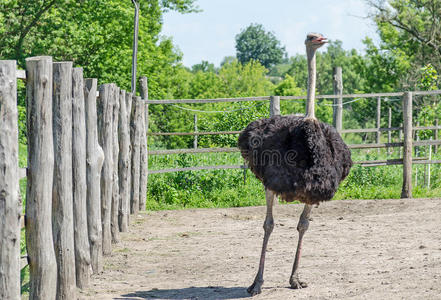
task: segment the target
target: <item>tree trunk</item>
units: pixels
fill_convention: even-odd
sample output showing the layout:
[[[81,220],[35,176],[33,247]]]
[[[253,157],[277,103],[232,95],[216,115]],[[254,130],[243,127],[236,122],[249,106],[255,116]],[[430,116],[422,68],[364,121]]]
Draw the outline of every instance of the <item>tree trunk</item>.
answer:
[[[87,175],[86,168],[86,131],[85,110],[84,93],[83,72],[83,68],[74,68],[72,74],[72,154],[73,158],[72,162],[73,180],[73,194],[74,230],[75,260],[76,279],[77,287],[83,289],[89,285],[91,267],[90,262],[90,250],[88,237],[87,220],[87,206],[86,202],[87,194],[87,184],[86,179]]]
[[[101,210],[101,185],[100,187],[101,174],[104,158],[104,152],[98,142],[97,115],[96,102],[97,79],[86,79],[84,89],[86,117],[86,142],[87,146],[86,150],[87,162],[86,168],[87,192],[87,219],[88,231],[92,269],[94,274],[99,274],[102,270],[102,233]]]
[[[26,242],[30,275],[30,285],[29,300],[46,299],[51,300],[56,298],[57,270],[53,241],[51,219],[52,193],[54,169],[54,155],[52,121],[52,109],[53,69],[51,57],[35,57],[26,59],[27,79],[27,102],[27,123],[28,157],[26,205],[26,216],[25,220],[26,230]]]
[[[113,163],[113,179],[112,198],[111,219],[111,223],[112,243],[119,243],[119,231],[118,218],[120,198],[119,185],[118,165],[119,153],[118,129],[119,107],[119,98],[120,90],[117,86],[113,84],[112,103],[113,103],[112,130]]]
[[[103,254],[108,256],[111,252],[111,211],[113,187],[113,140],[112,136],[113,126],[113,114],[112,91],[112,84],[105,84],[100,86],[98,102],[98,125],[99,141],[104,153],[104,161],[101,176],[101,210],[102,232]]]
[[[141,127],[140,150],[140,193],[139,198],[140,210],[145,210],[146,208],[147,193],[148,173],[148,164],[147,139],[148,117],[148,106],[145,102],[148,96],[147,77],[141,77],[140,82],[142,102],[141,111]]]
[[[53,65],[53,82],[54,86],[53,97],[53,119],[54,153],[55,163],[54,167],[53,196],[52,212],[54,245],[57,262],[58,271],[57,282],[57,299],[76,299],[76,286],[75,263],[73,221],[72,160],[72,62],[55,62]]]
[[[129,205],[130,193],[129,185],[130,187],[129,174],[129,164],[130,156],[129,158],[130,135],[127,111],[126,98],[126,91],[120,90],[119,101],[120,106],[118,124],[119,155],[118,159],[119,183],[120,199],[118,219],[120,232],[128,232]]]
[[[0,62],[0,159],[0,256],[0,299],[20,300],[20,237],[21,199],[19,195],[18,156],[18,125],[17,94],[16,61],[10,60]]]
[[[130,128],[132,150],[131,165],[131,213],[137,216],[139,209],[139,202],[140,180],[140,148],[141,126],[141,98],[137,96],[133,98],[132,111],[131,115]]]

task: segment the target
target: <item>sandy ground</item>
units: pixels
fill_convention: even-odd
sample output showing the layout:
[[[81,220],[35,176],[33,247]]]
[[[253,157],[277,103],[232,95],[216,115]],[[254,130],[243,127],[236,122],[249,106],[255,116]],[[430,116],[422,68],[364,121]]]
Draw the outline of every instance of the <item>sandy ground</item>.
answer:
[[[264,287],[262,293],[253,299],[441,299],[441,199],[379,200],[334,201],[313,209],[311,226],[305,236],[299,277],[310,285],[306,289],[290,290],[288,281],[291,270],[298,235],[296,229],[298,218],[302,209],[301,205],[275,205],[275,217],[276,225],[270,240],[266,263]],[[252,283],[257,270],[263,234],[264,207],[225,209],[208,209],[150,212],[142,213],[133,221],[130,232],[122,235],[122,242],[115,246],[112,255],[105,258],[104,273],[93,277],[91,287],[80,295],[85,299],[236,299],[249,297],[245,288]]]

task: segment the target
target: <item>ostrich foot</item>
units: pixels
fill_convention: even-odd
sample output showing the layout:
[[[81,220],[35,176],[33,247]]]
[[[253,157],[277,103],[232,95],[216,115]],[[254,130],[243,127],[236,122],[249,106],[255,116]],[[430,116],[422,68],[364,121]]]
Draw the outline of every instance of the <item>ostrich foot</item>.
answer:
[[[289,282],[292,289],[299,289],[306,288],[308,286],[306,282],[304,282],[300,281],[297,277],[291,277]]]
[[[263,284],[263,280],[255,280],[253,284],[249,287],[248,286],[247,292],[252,296],[254,296],[261,293],[261,288]]]

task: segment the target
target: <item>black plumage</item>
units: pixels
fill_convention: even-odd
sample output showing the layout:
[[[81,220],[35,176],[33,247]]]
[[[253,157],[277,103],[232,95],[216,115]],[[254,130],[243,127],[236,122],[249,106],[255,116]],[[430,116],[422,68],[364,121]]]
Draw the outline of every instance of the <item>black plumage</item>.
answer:
[[[239,136],[238,145],[244,158],[248,163],[251,170],[267,189],[274,191],[287,201],[297,200],[309,204],[314,204],[331,199],[337,190],[340,182],[347,176],[352,165],[351,152],[338,133],[333,127],[314,118],[308,118],[291,115],[285,116],[274,116],[270,118],[258,120],[249,124]]]

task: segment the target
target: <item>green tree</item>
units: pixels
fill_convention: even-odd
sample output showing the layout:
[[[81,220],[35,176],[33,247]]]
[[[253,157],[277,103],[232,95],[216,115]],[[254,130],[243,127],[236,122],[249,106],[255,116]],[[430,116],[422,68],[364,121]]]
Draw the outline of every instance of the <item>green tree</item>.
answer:
[[[344,93],[353,93],[363,91],[365,87],[365,82],[363,78],[359,73],[362,66],[365,66],[361,63],[365,59],[355,50],[344,50],[341,41],[337,40],[338,41],[330,41],[325,52],[317,52],[317,93],[322,94],[333,94],[333,68],[338,66],[343,68],[343,75]],[[306,90],[308,75],[306,56],[299,54],[290,58],[291,65],[285,74],[289,74],[300,88]]]
[[[203,60],[201,63],[196,64],[191,67],[192,72],[195,73],[199,71],[206,72],[215,72],[217,71],[213,63],[208,62]]]
[[[257,60],[265,67],[269,69],[276,64],[280,63],[286,55],[285,47],[281,46],[280,42],[272,32],[267,32],[261,24],[251,24],[236,36],[236,50],[237,52],[236,57],[243,65],[251,60]]]
[[[75,1],[71,0],[34,1],[26,0],[8,0],[0,3],[0,58],[5,59],[17,59],[20,66],[24,68],[24,59],[29,56],[42,55],[51,55],[56,60],[67,60],[74,61],[75,65],[84,67],[86,77],[98,77],[101,83],[108,82],[116,82],[123,88],[128,89],[130,85],[131,60],[134,10],[131,1],[119,0],[100,1],[92,0]],[[172,76],[180,66],[181,53],[174,48],[170,39],[160,38],[163,13],[168,10],[176,10],[183,13],[197,11],[194,0],[149,0],[140,2],[140,21],[138,67],[139,73],[149,76],[149,91],[153,98],[166,97],[169,89],[172,85]]]
[[[439,73],[441,70],[441,34],[440,30],[441,18],[441,0],[367,0],[368,4],[373,8],[372,18],[376,23],[381,40],[380,47],[389,52],[394,56],[401,61],[406,61],[408,65],[405,76],[401,79],[401,85],[406,88],[410,89],[415,88],[420,80],[420,68],[426,65],[431,64]]]

